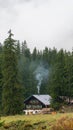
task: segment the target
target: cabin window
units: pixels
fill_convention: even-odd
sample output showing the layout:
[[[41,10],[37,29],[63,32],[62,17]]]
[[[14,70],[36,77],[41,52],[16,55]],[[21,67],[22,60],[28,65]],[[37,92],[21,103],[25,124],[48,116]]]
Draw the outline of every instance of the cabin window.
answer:
[[[30,102],[28,103],[34,104],[38,104],[40,102],[37,100],[30,100]]]
[[[42,107],[42,105],[26,105],[26,108],[29,109],[41,109]]]

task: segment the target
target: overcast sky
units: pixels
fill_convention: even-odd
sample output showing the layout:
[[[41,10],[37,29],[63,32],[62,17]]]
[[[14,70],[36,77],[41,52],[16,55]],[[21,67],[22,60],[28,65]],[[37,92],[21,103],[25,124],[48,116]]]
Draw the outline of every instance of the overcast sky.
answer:
[[[44,49],[45,47],[46,46],[50,48],[56,47],[57,49],[63,48],[67,50],[72,50],[73,44],[73,0],[4,0],[0,0],[0,41],[3,42],[5,38],[7,38],[8,35],[7,34],[8,31],[11,27],[13,34],[14,32],[14,38],[18,40],[22,41],[26,40],[29,48],[32,50],[36,45],[37,49]]]

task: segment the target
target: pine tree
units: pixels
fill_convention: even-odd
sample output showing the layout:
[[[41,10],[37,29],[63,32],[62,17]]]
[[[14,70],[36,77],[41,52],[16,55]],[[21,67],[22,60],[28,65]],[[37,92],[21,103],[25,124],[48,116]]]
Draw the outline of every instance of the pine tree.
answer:
[[[21,50],[20,45],[20,41],[18,39],[17,44],[17,56],[19,60],[20,58]]]
[[[22,50],[21,50],[23,55],[25,55],[25,51],[27,48],[27,43],[25,39],[23,43],[22,41]]]
[[[34,62],[37,58],[37,51],[36,47],[35,47],[32,54],[32,59]]]
[[[52,81],[51,86],[51,94],[53,98],[52,99],[52,104],[54,108],[58,109],[60,105],[60,104],[62,101],[60,97],[64,96],[65,94],[65,77],[64,76],[65,70],[64,66],[65,68],[65,59],[63,50],[60,50],[58,54],[57,55],[57,61],[53,67],[52,72],[52,78],[51,83]]]
[[[44,51],[43,49],[43,58],[45,62],[48,62],[49,58],[49,52],[47,47],[46,46]]]
[[[1,113],[2,101],[2,46],[0,42],[0,111]]]
[[[69,104],[70,102],[71,97],[73,97],[73,55],[69,54],[67,54],[65,60],[65,83],[66,85],[65,90],[65,94],[68,98],[69,100]]]
[[[17,42],[13,39],[12,38],[13,34],[11,32],[11,30],[8,32],[9,34],[8,38],[4,41],[3,56],[3,88],[2,97],[2,101],[3,113],[6,115],[11,115],[20,113],[22,111],[23,103],[22,87],[21,86],[18,74],[17,61],[16,51],[16,47],[15,42]]]

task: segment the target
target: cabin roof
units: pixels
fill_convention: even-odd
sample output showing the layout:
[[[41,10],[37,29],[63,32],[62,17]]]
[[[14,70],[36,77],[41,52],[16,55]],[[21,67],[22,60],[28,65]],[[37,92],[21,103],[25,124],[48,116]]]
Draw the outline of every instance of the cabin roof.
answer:
[[[50,105],[51,96],[49,95],[33,95],[29,97],[24,101],[24,103],[33,96],[34,97],[45,105]]]

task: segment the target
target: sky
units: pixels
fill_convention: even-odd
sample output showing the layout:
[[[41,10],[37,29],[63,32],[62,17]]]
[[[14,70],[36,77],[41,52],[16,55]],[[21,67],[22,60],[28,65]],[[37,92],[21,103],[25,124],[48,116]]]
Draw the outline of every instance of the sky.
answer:
[[[27,44],[31,51],[36,47],[37,49],[42,50],[47,46],[48,48],[52,48],[54,47],[58,49],[62,49],[61,48],[71,51],[73,46],[73,0],[4,0],[0,0],[0,42],[4,43],[3,42],[8,36],[9,35],[7,33],[9,29],[12,29],[12,31],[16,40],[20,40],[20,42],[24,41],[25,39],[27,42]]]

